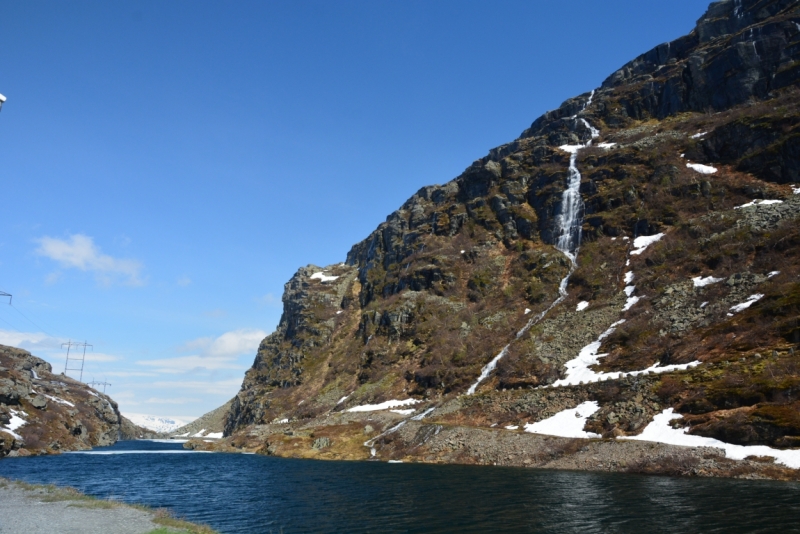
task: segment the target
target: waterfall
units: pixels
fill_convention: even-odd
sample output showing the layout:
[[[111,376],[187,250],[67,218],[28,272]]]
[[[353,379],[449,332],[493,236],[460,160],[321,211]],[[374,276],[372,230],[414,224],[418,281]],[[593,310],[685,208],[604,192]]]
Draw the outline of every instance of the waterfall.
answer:
[[[580,195],[580,189],[581,175],[577,168],[577,158],[579,150],[590,146],[593,140],[599,136],[599,131],[583,118],[578,117],[591,103],[595,92],[593,89],[589,98],[578,113],[570,118],[577,124],[580,123],[590,131],[590,139],[583,145],[564,145],[559,148],[570,153],[569,169],[567,187],[562,195],[561,209],[556,221],[556,236],[555,247],[570,260],[570,269],[559,285],[559,297],[545,310],[528,321],[524,327],[517,332],[515,339],[519,339],[534,325],[543,319],[549,311],[562,302],[567,296],[566,288],[569,280],[576,267],[577,255],[581,240],[582,224],[584,204]],[[477,388],[494,370],[501,359],[506,355],[511,343],[509,343],[488,363],[484,366],[478,378],[469,388],[466,394],[470,395],[474,394]]]

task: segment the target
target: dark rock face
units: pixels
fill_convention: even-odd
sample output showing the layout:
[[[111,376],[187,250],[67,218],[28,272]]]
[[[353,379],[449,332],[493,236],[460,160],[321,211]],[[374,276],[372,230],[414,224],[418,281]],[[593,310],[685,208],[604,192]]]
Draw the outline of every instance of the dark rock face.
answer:
[[[264,340],[229,413],[224,434],[242,437],[248,429],[277,422],[326,421],[353,406],[411,397],[436,407],[443,423],[487,426],[537,421],[588,400],[599,402],[600,410],[587,421],[586,429],[608,438],[639,433],[658,411],[670,407],[685,415],[692,432],[733,442],[796,446],[800,429],[791,413],[800,378],[795,344],[800,343],[800,195],[793,194],[800,170],[800,3],[786,0],[730,0],[713,3],[689,35],[659,46],[623,66],[594,91],[572,98],[535,120],[516,140],[491,150],[446,185],[423,187],[348,253],[345,265],[302,268],[285,286],[284,313],[276,331]],[[536,390],[566,377],[565,365],[616,323],[618,328],[602,340],[602,359],[591,368],[597,372],[627,372],[699,361],[699,367],[679,373]],[[571,156],[561,145],[584,145],[576,157],[583,207],[582,242],[575,267],[554,245]],[[502,354],[475,396],[463,396],[488,362]],[[632,252],[634,238],[662,233],[666,236],[640,255]],[[337,438],[330,447],[303,447],[336,455],[344,440]],[[759,355],[767,347],[773,355],[769,361]],[[692,278],[716,280],[697,286]],[[632,291],[641,301],[627,304]],[[761,295],[742,309],[735,307]]]

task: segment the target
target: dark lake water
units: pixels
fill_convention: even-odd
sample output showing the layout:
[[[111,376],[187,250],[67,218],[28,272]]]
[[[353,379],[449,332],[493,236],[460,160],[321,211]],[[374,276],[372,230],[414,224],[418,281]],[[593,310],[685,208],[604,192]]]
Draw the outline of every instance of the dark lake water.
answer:
[[[491,467],[293,460],[252,455],[183,453],[180,445],[131,440],[86,454],[0,459],[0,476],[28,481],[72,486],[92,495],[172,509],[177,516],[211,525],[223,533],[368,532],[584,532],[678,532],[800,532],[800,484],[716,479],[688,479]]]

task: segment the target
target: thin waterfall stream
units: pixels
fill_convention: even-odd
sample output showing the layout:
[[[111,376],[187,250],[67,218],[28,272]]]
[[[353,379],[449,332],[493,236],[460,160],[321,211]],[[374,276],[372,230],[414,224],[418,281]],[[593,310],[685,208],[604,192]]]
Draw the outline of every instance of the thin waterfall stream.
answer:
[[[511,343],[522,336],[534,325],[543,319],[549,311],[562,302],[567,296],[566,290],[569,280],[577,265],[576,260],[581,241],[584,206],[580,192],[581,175],[577,167],[577,158],[580,150],[591,145],[594,139],[599,136],[599,131],[583,118],[578,117],[591,104],[595,91],[593,90],[588,99],[579,112],[570,118],[577,122],[582,124],[590,131],[590,138],[585,144],[573,145],[563,145],[558,148],[570,153],[567,187],[562,194],[561,209],[556,221],[556,233],[555,248],[564,254],[570,261],[570,269],[559,285],[559,297],[545,310],[529,320],[516,334],[515,338],[510,342],[488,363],[484,366],[478,378],[469,388],[466,394],[470,395],[474,394],[477,388],[494,370],[499,362],[507,353]]]

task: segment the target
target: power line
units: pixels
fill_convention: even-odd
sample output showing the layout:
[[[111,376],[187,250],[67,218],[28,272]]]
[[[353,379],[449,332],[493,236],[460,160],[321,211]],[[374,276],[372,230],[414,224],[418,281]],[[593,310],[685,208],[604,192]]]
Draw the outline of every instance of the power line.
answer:
[[[93,387],[101,385],[103,386],[103,394],[105,394],[105,390],[106,386],[110,386],[113,385],[104,381],[96,381],[92,381],[87,383],[87,385],[89,385]]]
[[[46,334],[51,337],[57,337],[52,334],[36,323],[25,314],[18,308],[15,305],[11,304],[9,305],[27,320],[37,328],[44,332]]]
[[[9,297],[9,305],[11,305],[12,299],[12,295],[3,291],[0,291],[0,297],[5,297],[5,296]]]

